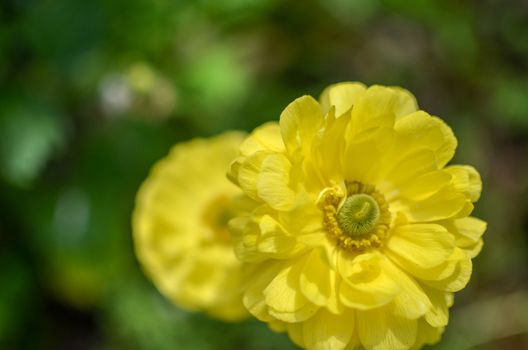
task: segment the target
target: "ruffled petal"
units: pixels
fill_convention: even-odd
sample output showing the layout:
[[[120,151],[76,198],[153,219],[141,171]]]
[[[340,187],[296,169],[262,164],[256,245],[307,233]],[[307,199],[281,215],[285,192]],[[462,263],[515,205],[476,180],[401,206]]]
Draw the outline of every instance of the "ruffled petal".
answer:
[[[321,251],[314,249],[310,254],[302,271],[300,277],[300,284],[301,290],[306,298],[316,305],[327,307],[331,311],[336,314],[342,312],[342,306],[338,298],[338,276],[334,270],[333,271],[321,255]]]
[[[413,276],[417,277],[420,281],[441,290],[452,292],[462,289],[467,283],[471,274],[471,261],[465,252],[461,249],[455,246],[451,251],[450,255],[441,264],[433,265],[443,259],[444,254],[442,249],[438,242],[432,243],[424,240],[424,244],[429,244],[431,247],[424,247],[423,255],[431,253],[430,257],[420,257],[421,254],[405,243],[400,247],[400,241],[385,250],[387,256]],[[445,236],[445,229],[436,231],[439,236]],[[430,231],[429,235],[433,233],[435,231]],[[419,249],[417,245],[416,249]],[[436,254],[432,254],[436,251]]]
[[[418,322],[417,338],[414,346],[409,349],[412,350],[417,350],[421,349],[425,344],[432,345],[439,342],[442,334],[444,330],[444,327],[433,327],[423,319],[419,319]]]
[[[415,148],[406,153],[402,153],[393,147],[392,151],[387,149],[388,154],[383,165],[380,169],[378,187],[382,188],[386,187],[385,193],[393,192],[398,193],[400,185],[411,181],[421,175],[438,169],[435,153],[427,148]]]
[[[482,182],[479,174],[474,167],[465,165],[457,165],[453,166],[446,167],[446,171],[453,175],[453,184],[455,189],[460,192],[466,193],[472,202],[476,202],[480,197],[482,189]]]
[[[350,120],[350,114],[346,114],[330,122],[327,115],[327,124],[323,134],[313,146],[314,171],[318,171],[320,178],[319,182],[325,186],[330,186],[332,181],[337,182],[342,181],[343,177],[343,169],[345,149],[345,139],[342,134]]]
[[[447,292],[440,291],[432,288],[424,287],[432,303],[432,306],[425,315],[425,319],[431,326],[436,327],[443,327],[448,324],[449,316],[449,310],[446,296]]]
[[[367,349],[372,350],[404,350],[408,349],[415,343],[417,336],[417,321],[404,318],[393,313],[393,311],[390,306],[363,311],[357,311],[357,325],[359,337],[363,346]]]
[[[304,297],[300,290],[299,283],[300,273],[305,263],[305,258],[301,259],[296,259],[291,262],[287,262],[287,264],[275,277],[264,290],[263,293],[271,315],[280,320],[287,322],[301,322],[311,317],[319,308]]]
[[[387,258],[383,265],[386,272],[398,283],[401,288],[401,292],[397,294],[393,301],[394,313],[408,319],[416,319],[424,315],[432,306],[431,302],[427,294],[414,278],[402,270],[388,259]]]
[[[431,268],[444,264],[455,249],[454,238],[443,226],[435,224],[411,224],[396,227],[392,230],[389,238],[386,244],[386,251],[389,257],[407,270],[413,272],[417,272],[419,275]]]
[[[441,189],[451,185],[452,177],[448,172],[440,170],[441,171],[432,171],[416,177],[410,181],[400,184],[399,198],[404,198],[407,200],[418,202],[423,201],[437,193]]]
[[[283,225],[265,211],[261,212],[257,212],[250,216],[242,216],[234,218],[229,222],[229,226],[234,243],[236,256],[241,260],[247,262],[259,262],[269,258],[278,259],[292,258],[301,253],[306,248],[305,245],[299,242],[296,236],[289,234]]]
[[[260,236],[258,242],[257,249],[260,253],[268,255],[270,257],[277,259],[294,257],[296,255],[303,249],[303,245],[297,242],[296,238],[288,234],[284,228],[273,218],[269,215],[264,215],[259,219]]]
[[[295,158],[299,156],[298,151],[305,155],[309,153],[313,137],[324,122],[322,113],[318,102],[310,96],[304,96],[297,99],[291,103],[285,108],[280,117],[280,128],[285,147],[289,155]]]
[[[240,187],[246,195],[255,200],[259,200],[257,192],[257,181],[263,161],[272,153],[265,151],[259,151],[247,157],[240,157],[234,160],[231,164],[228,171],[228,178]]]
[[[413,200],[406,198],[399,198],[391,203],[391,209],[397,211],[403,212],[409,221],[414,223],[438,221],[452,218],[463,217],[469,215],[473,209],[471,201],[462,193],[455,191],[450,185],[439,189],[437,192],[422,200]]]
[[[349,309],[338,315],[333,314],[321,308],[316,314],[304,323],[303,328],[303,341],[305,348],[313,350],[341,350],[346,347],[354,333],[354,311]]]
[[[281,262],[271,262],[267,264],[249,265],[244,266],[244,280],[246,280],[246,284],[243,288],[244,292],[243,299],[243,303],[247,310],[258,319],[265,322],[273,321],[273,317],[269,314],[268,309],[263,291],[270,282],[283,268],[284,264]]]
[[[349,133],[345,134],[346,143],[344,151],[344,162],[343,167],[345,179],[352,181],[359,181],[365,183],[372,184],[377,182],[380,176],[380,168],[384,167],[384,161],[388,154],[387,149],[391,149],[394,138],[394,130],[389,127],[382,127],[378,128],[374,128],[364,132],[360,137]]]
[[[375,85],[368,88],[364,94],[356,102],[352,110],[352,114],[351,121],[347,130],[347,134],[353,137],[360,137],[362,133],[374,128],[387,127],[392,129],[395,120],[396,114],[400,112],[400,94],[398,90],[381,86]]]
[[[418,110],[418,104],[416,99],[414,95],[409,91],[400,87],[393,86],[389,88],[391,88],[394,92],[396,101],[395,104],[394,113],[398,119],[399,118],[415,112]]]
[[[252,222],[249,216],[240,216],[229,221],[229,227],[234,244],[234,252],[238,259],[247,262],[255,262],[260,261],[264,258],[258,254],[257,248],[259,236],[258,225]]]
[[[440,119],[432,116],[421,110],[398,119],[395,124],[395,128],[397,135],[397,140],[396,147],[400,152],[405,153],[415,148],[427,147],[435,153],[439,167],[443,167],[453,156],[457,145],[457,141],[450,127]]]
[[[465,217],[440,223],[443,225],[452,233],[454,234],[456,241],[456,245],[466,251],[470,258],[474,258],[481,250],[483,243],[481,238],[487,227],[487,223],[484,221],[474,217]]]
[[[286,210],[291,208],[295,200],[295,194],[289,186],[290,173],[291,165],[286,157],[281,154],[271,154],[263,159],[259,172],[256,184],[257,195],[274,209],[279,210]]]
[[[240,153],[245,156],[248,156],[256,152],[260,151],[283,152],[285,148],[281,136],[280,127],[277,122],[268,122],[256,128],[244,141],[240,147]]]
[[[388,275],[382,265],[383,257],[376,252],[362,254],[354,258],[349,256],[345,253],[341,252],[338,256],[338,270],[343,280],[340,286],[340,299],[343,304],[349,307],[360,309],[368,309],[378,307],[389,303],[401,291],[401,287]]]
[[[469,281],[472,271],[472,262],[471,260],[465,251],[457,247],[446,263],[446,267],[445,271],[450,271],[446,278],[436,279],[423,279],[422,282],[434,288],[448,292],[456,292],[464,288]],[[446,273],[439,275],[442,276],[446,275]]]
[[[295,200],[295,194],[289,186],[291,165],[287,158],[283,154],[266,151],[259,151],[249,156],[236,159],[230,166],[228,176],[232,181],[240,186],[247,196],[254,200],[261,200],[267,202],[273,209],[284,210],[291,208]]]
[[[288,334],[290,338],[294,343],[296,345],[302,348],[307,348],[304,344],[303,333],[303,323],[287,323],[287,328]]]
[[[366,88],[364,84],[356,82],[345,82],[331,85],[324,90],[320,98],[322,112],[326,114],[333,105],[335,108],[335,112],[338,117],[348,111],[366,91]]]

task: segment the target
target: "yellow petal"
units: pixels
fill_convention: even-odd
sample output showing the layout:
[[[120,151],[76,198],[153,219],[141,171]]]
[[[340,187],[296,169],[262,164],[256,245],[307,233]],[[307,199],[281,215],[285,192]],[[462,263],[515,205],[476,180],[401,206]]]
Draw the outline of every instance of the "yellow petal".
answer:
[[[395,315],[390,307],[381,307],[373,310],[357,311],[357,325],[359,337],[363,346],[367,349],[374,350],[405,350],[410,348],[415,342],[417,335],[417,321],[408,319]]]
[[[422,111],[418,111],[398,119],[395,124],[395,129],[398,136],[396,148],[400,150],[411,150],[414,148],[426,147],[435,152],[439,167],[443,167],[453,156],[457,145],[457,141],[450,127],[439,118],[433,117]]]
[[[408,182],[400,185],[400,190],[399,197],[418,202],[426,199],[437,193],[442,188],[446,187],[451,183],[452,177],[450,174],[445,171],[432,171],[416,177]]]
[[[288,262],[286,266],[281,270],[263,291],[266,302],[270,309],[270,314],[280,320],[287,322],[298,322],[306,320],[314,314],[319,308],[310,302],[303,296],[300,290],[299,283],[300,272],[305,263],[305,259],[296,259],[292,262]]]
[[[218,295],[217,286],[221,283],[224,278],[224,273],[217,268],[217,262],[214,258],[218,258],[220,254],[216,253],[211,249],[207,249],[208,251],[203,253],[208,254],[206,257],[200,256],[196,258],[182,286],[185,292],[201,303],[211,303],[213,299]]]
[[[250,220],[250,218],[246,216],[240,216],[229,221],[229,228],[234,244],[234,250],[236,257],[242,261],[249,262],[256,262],[264,259],[258,254],[257,249],[259,237],[258,226]]]
[[[453,175],[453,181],[455,189],[463,193],[467,193],[472,202],[476,202],[479,198],[482,190],[482,182],[479,174],[474,167],[457,165],[455,166],[450,166],[446,168],[446,171]]]
[[[324,133],[314,146],[312,149],[314,153],[314,166],[319,171],[321,178],[320,182],[327,187],[331,186],[332,181],[338,182],[343,180],[343,169],[345,144],[345,140],[343,136],[343,132],[350,120],[350,115],[346,114],[337,119],[328,123]]]
[[[390,88],[375,85],[368,88],[367,90],[356,102],[352,111],[351,121],[347,130],[347,135],[353,138],[357,137],[361,137],[361,134],[375,128],[387,127],[392,129],[395,119],[396,113],[399,109],[398,102],[398,92]]]
[[[236,185],[239,185],[238,178],[239,171],[241,166],[245,159],[245,157],[235,157],[231,162],[228,167],[226,175],[229,181]]]
[[[247,310],[258,319],[265,322],[273,320],[273,319],[269,314],[263,290],[270,282],[283,268],[284,264],[281,262],[273,262],[275,263],[248,265],[244,265],[244,280],[247,282],[244,288],[243,303]]]
[[[408,319],[416,319],[424,315],[432,306],[427,294],[415,280],[414,278],[403,271],[397,266],[387,259],[383,265],[384,270],[390,275],[393,280],[397,281],[401,288],[401,292],[397,294],[393,301],[394,313]]]
[[[282,136],[286,149],[290,155],[294,155],[301,151],[306,155],[311,147],[312,140],[317,131],[323,123],[323,115],[318,102],[310,96],[304,96],[297,99],[291,103],[285,108],[280,117],[280,127]]]
[[[193,267],[194,261],[194,257],[187,255],[185,256],[178,256],[173,258],[176,268],[169,268],[159,261],[159,259],[153,262],[151,272],[156,281],[159,281],[159,289],[169,296],[174,296],[174,300],[180,303],[179,298],[182,294],[181,291],[181,287],[185,282],[186,279]],[[187,306],[194,306],[195,309],[194,303],[190,302]]]
[[[430,257],[426,257],[418,252],[410,253],[406,254],[406,245],[400,246],[401,241],[396,243],[397,248],[393,247],[385,249],[386,255],[409,273],[425,283],[431,282],[431,285],[439,285],[438,289],[450,291],[454,288],[462,288],[461,285],[467,282],[468,278],[466,260],[469,260],[465,252],[454,245],[450,250],[450,255],[446,258],[443,257],[445,253],[442,253],[442,245],[438,246],[437,243],[427,243],[430,247],[424,246],[424,253],[428,254],[428,249],[435,253]],[[445,236],[445,229],[437,231],[438,236]],[[443,260],[441,264],[436,263]],[[409,252],[413,251],[412,247]],[[452,236],[449,240],[453,240]],[[398,249],[397,253],[394,249]],[[433,225],[437,226],[443,227],[439,225]]]
[[[438,169],[435,155],[433,151],[427,148],[418,148],[412,149],[408,152],[401,151],[393,148],[393,149],[380,168],[379,179],[386,180],[380,186],[392,185],[385,192],[387,193],[394,189],[397,195],[398,194],[400,185],[409,182],[421,175]]]
[[[451,186],[446,186],[439,189],[437,192],[422,200],[410,200],[406,198],[401,198],[391,203],[391,209],[404,212],[409,221],[415,223],[436,221],[466,216],[472,211],[473,206],[468,198],[463,194],[454,190]]]
[[[401,287],[389,276],[383,268],[381,260],[385,259],[376,253],[364,253],[354,258],[350,257],[345,253],[338,254],[338,270],[343,279],[339,290],[341,302],[347,306],[359,309],[368,309],[381,306],[389,303],[401,291]]]
[[[303,341],[303,323],[287,323],[287,328],[288,334],[290,338],[293,342],[295,344],[301,348],[306,348]]]
[[[361,349],[361,343],[358,334],[357,329],[357,325],[353,334],[351,337],[347,346],[344,350],[354,350]]]
[[[443,327],[448,324],[449,316],[449,311],[445,296],[447,292],[440,291],[432,288],[424,287],[432,303],[432,307],[430,309],[425,315],[425,319],[431,326],[436,327]]]
[[[317,305],[326,307],[334,313],[338,313],[343,309],[337,297],[338,293],[337,288],[338,284],[336,280],[338,278],[336,274],[321,256],[321,251],[314,249],[310,254],[302,271],[300,277],[300,287],[305,297],[313,303]]]
[[[268,122],[256,128],[244,141],[240,147],[240,151],[242,155],[247,156],[259,151],[284,152],[284,145],[281,136],[279,123],[275,122]]]
[[[321,95],[320,99],[322,112],[326,114],[330,109],[331,105],[335,107],[335,112],[338,117],[349,110],[356,102],[360,96],[362,96],[366,90],[366,88],[364,84],[356,82],[344,82],[328,86]]]
[[[240,161],[236,161],[231,164],[230,171],[231,177],[236,177],[236,183],[239,185],[246,195],[255,200],[259,200],[257,192],[257,181],[263,163],[270,153],[265,151],[261,151],[244,158]]]
[[[354,311],[349,309],[338,315],[333,314],[321,308],[315,315],[306,321],[303,326],[303,341],[305,348],[313,350],[341,350],[345,348],[349,342],[354,332]]]
[[[471,260],[465,251],[456,247],[453,253],[448,260],[448,263],[454,267],[452,273],[448,277],[438,280],[423,280],[423,283],[440,290],[448,292],[456,292],[464,288],[469,281],[472,271],[472,262]]]
[[[388,154],[387,150],[392,147],[394,136],[393,128],[385,127],[371,129],[366,131],[359,137],[348,133],[345,135],[346,141],[343,164],[345,179],[349,180],[358,181],[371,184],[377,182],[380,175],[380,168],[384,166],[384,161]]]
[[[460,235],[460,240],[462,237],[473,243],[477,242],[481,238],[487,227],[487,223],[484,221],[475,217],[465,217],[467,218],[454,219],[452,223],[455,230],[453,231],[456,235]]]
[[[211,139],[196,139],[174,146],[169,155],[155,165],[139,191],[133,217],[134,239],[138,256],[146,272],[163,294],[179,306],[193,310],[201,310],[224,320],[231,320],[243,318],[245,313],[241,300],[239,263],[234,256],[232,249],[226,242],[224,219],[232,215],[231,208],[231,199],[237,188],[225,181],[225,169],[231,159],[236,156],[243,137],[240,133],[227,133]]]
[[[394,112],[397,118],[402,117],[417,111],[418,109],[418,104],[416,99],[414,95],[409,91],[400,87],[393,86],[389,87],[394,91],[396,101],[395,104]]]
[[[455,236],[457,246],[465,250],[471,259],[478,255],[483,246],[483,242],[481,238],[487,227],[487,223],[484,221],[474,217],[466,217],[447,221],[441,223]]]
[[[296,238],[288,234],[288,232],[273,218],[269,215],[264,215],[259,220],[260,235],[257,248],[259,252],[266,255],[277,259],[286,258],[292,258],[302,250],[303,246],[297,242]]]
[[[270,329],[275,332],[281,333],[287,331],[287,323],[277,320],[272,320],[274,321],[270,321],[267,323]]]
[[[435,224],[409,224],[395,227],[391,232],[390,236],[386,243],[386,250],[389,257],[405,269],[413,272],[418,271],[420,272],[439,265],[445,262],[453,252],[455,246],[454,242],[454,238],[443,226]]]
[[[482,239],[479,239],[475,244],[463,248],[469,257],[472,259],[479,255],[483,247],[483,243],[484,244]]]
[[[274,209],[279,210],[287,210],[291,208],[295,199],[295,194],[289,186],[290,173],[291,165],[286,157],[281,154],[271,154],[264,158],[261,164],[256,185],[257,195]]]
[[[309,233],[298,236],[298,241],[309,247],[320,250],[322,258],[328,266],[335,271],[337,268],[337,262],[338,250],[335,249],[335,242],[331,239],[328,236],[321,228],[319,232]]]
[[[280,223],[286,227],[288,232],[299,237],[304,235],[317,234],[325,236],[324,230],[322,228],[321,212],[314,202],[313,198],[302,193],[299,194],[293,209],[289,211],[287,215],[280,215]]]
[[[442,334],[444,330],[444,327],[434,327],[428,324],[423,318],[418,321],[418,327],[416,343],[414,345],[410,350],[417,350],[421,349],[425,344],[432,345],[439,342]]]

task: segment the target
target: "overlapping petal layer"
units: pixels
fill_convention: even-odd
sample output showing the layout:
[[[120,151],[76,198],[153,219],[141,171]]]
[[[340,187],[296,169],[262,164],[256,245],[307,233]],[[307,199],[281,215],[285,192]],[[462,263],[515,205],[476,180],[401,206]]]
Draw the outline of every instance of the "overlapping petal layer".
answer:
[[[278,331],[286,331],[297,345],[310,349],[410,349],[438,341],[448,321],[448,309],[452,303],[452,293],[464,288],[471,274],[471,260],[481,249],[485,222],[469,216],[481,191],[481,181],[478,172],[470,166],[446,166],[455,153],[457,142],[451,129],[440,119],[420,110],[412,94],[400,88],[377,86],[367,87],[358,83],[342,83],[331,86],[324,91],[319,102],[308,96],[300,97],[285,108],[278,123],[269,123],[256,129],[242,144],[239,156],[231,164],[228,176],[246,194],[246,212],[230,222],[237,254],[250,272],[244,277],[247,287],[244,303],[252,313]],[[390,218],[389,223],[369,223],[374,229],[368,235],[345,232],[335,213],[344,210],[343,202],[358,192],[373,196],[385,218]],[[369,217],[380,220],[375,211]]]

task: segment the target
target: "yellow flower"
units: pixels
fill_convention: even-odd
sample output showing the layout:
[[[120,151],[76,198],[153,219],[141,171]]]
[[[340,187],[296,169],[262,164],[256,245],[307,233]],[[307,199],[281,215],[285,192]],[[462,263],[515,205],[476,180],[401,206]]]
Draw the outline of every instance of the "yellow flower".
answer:
[[[225,172],[230,162],[236,155],[244,136],[239,133],[232,132],[210,139],[197,139],[174,146],[169,155],[154,166],[149,176],[142,185],[137,197],[133,218],[133,227],[135,246],[138,257],[144,269],[162,293],[178,305],[186,309],[204,311],[220,319],[232,321],[241,319],[249,315],[242,304],[240,263],[235,257],[227,226],[228,220],[235,216],[233,198],[241,191],[225,178]]]
[[[486,223],[469,215],[482,190],[479,173],[470,166],[445,166],[454,154],[457,143],[452,131],[443,121],[418,109],[415,98],[402,88],[375,86],[367,88],[360,83],[340,83],[324,90],[319,103],[310,96],[304,96],[291,103],[281,114],[280,123],[268,123],[256,129],[241,145],[239,157],[232,163],[228,175],[252,202],[246,209],[247,213],[230,221],[237,255],[243,261],[246,269],[244,303],[250,312],[277,331],[287,331],[294,342],[303,348],[333,350],[362,348],[369,349],[399,349],[420,348],[423,344],[437,342],[448,321],[448,309],[452,304],[453,293],[464,288],[470,277],[472,266],[471,259],[479,253]]]

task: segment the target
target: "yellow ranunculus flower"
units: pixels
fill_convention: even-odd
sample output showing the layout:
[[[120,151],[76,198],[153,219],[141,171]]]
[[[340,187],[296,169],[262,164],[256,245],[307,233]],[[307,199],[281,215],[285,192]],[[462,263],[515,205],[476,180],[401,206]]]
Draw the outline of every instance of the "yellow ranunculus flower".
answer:
[[[393,87],[373,86],[368,88],[358,83],[343,83],[327,87],[318,102],[308,95],[294,101],[283,111],[279,123],[268,123],[256,129],[240,147],[240,156],[230,165],[229,176],[251,200],[246,213],[230,221],[237,255],[246,265],[244,304],[252,314],[278,331],[287,331],[294,342],[303,348],[333,350],[362,348],[381,350],[420,348],[424,344],[437,342],[448,321],[448,308],[452,305],[453,293],[464,288],[470,278],[473,258],[480,252],[486,223],[469,215],[482,190],[479,173],[471,166],[446,165],[454,154],[457,143],[452,131],[443,121],[418,109],[415,98],[408,91]]]
[[[154,166],[149,176],[142,185],[137,197],[133,218],[133,227],[135,246],[138,257],[144,269],[162,293],[178,305],[186,309],[204,311],[220,319],[233,321],[249,316],[242,303],[240,262],[235,258],[227,224],[235,214],[234,196],[241,191],[226,179],[225,173],[230,161],[235,157],[244,135],[232,132],[210,139],[197,139],[174,146],[169,155]]]

